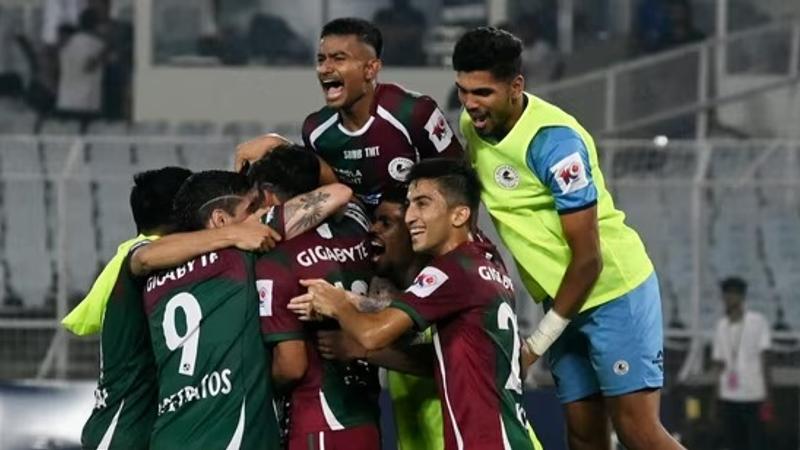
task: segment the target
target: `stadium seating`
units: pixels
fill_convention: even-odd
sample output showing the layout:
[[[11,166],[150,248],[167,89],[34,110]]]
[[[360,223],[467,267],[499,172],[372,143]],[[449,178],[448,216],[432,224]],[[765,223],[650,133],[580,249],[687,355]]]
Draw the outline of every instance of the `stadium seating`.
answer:
[[[695,277],[693,244],[700,242],[703,261],[700,311],[702,327],[709,327],[722,311],[716,283],[727,275],[744,275],[751,286],[751,305],[775,321],[780,308],[791,327],[800,328],[800,308],[794,294],[800,289],[800,222],[793,190],[778,190],[747,182],[770,176],[789,179],[800,170],[796,159],[788,159],[791,152],[778,148],[769,166],[757,162],[765,147],[715,144],[706,176],[710,187],[700,194],[701,230],[694,230],[692,220],[695,170],[699,161],[697,145],[673,146],[668,151],[650,146],[616,148],[611,152],[600,151],[607,181],[619,207],[626,212],[627,220],[641,235],[658,271],[666,309],[684,324],[691,323],[693,287]],[[60,226],[66,230],[67,283],[71,296],[87,288],[100,262],[113,254],[119,242],[134,234],[127,202],[134,172],[177,164],[196,170],[230,167],[235,143],[269,130],[258,122],[229,123],[220,126],[199,121],[172,126],[164,121],[133,123],[93,122],[79,145],[74,138],[80,137],[78,124],[50,120],[42,126],[40,143],[25,138],[1,147],[0,160],[2,165],[4,211],[22,210],[19,214],[5,214],[4,260],[11,276],[0,280],[24,299],[25,306],[40,307],[52,289],[52,272],[58,256],[56,243]],[[70,151],[77,152],[64,185],[67,202],[65,222],[60,225],[54,212],[58,193],[57,176],[65,169]],[[520,323],[532,320],[524,316],[539,314],[535,309],[520,314]]]

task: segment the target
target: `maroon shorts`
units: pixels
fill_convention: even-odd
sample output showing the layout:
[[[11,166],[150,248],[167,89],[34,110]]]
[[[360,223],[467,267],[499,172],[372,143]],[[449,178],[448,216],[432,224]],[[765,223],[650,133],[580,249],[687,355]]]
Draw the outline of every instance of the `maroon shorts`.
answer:
[[[311,433],[299,434],[290,437],[288,446],[288,450],[380,450],[381,446],[380,434],[378,428],[374,425],[364,425],[336,431],[323,431]]]

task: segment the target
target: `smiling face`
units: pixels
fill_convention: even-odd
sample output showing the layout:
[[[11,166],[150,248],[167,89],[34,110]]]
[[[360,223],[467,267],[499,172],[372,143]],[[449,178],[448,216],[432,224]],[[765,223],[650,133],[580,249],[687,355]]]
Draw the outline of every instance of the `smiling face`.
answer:
[[[437,256],[447,253],[467,239],[468,232],[469,208],[465,206],[449,205],[435,180],[427,179],[418,179],[409,186],[408,196],[409,202],[405,216],[405,221],[409,231],[414,252]]]
[[[469,115],[475,129],[481,136],[488,137],[502,138],[513,126],[521,114],[523,107],[523,100],[524,79],[520,74],[509,81],[500,80],[493,76],[491,72],[482,70],[465,72],[463,71],[457,72],[456,84],[459,100]]]
[[[375,217],[370,230],[371,243],[373,254],[373,263],[377,276],[390,278],[409,266],[414,258],[409,231],[405,223],[405,208],[402,204],[389,201],[382,201],[378,206],[375,212]]]
[[[337,109],[347,109],[374,90],[373,84],[381,67],[381,63],[372,47],[358,40],[356,35],[328,35],[321,38],[317,58],[316,71],[328,106]]]

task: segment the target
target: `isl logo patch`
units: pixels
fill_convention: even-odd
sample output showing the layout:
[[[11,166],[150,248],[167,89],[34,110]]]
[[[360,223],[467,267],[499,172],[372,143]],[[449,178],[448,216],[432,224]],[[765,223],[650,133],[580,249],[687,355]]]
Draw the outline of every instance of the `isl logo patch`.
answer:
[[[553,165],[550,169],[561,191],[561,195],[576,191],[589,186],[589,179],[584,162],[581,156],[578,152],[574,152]]]

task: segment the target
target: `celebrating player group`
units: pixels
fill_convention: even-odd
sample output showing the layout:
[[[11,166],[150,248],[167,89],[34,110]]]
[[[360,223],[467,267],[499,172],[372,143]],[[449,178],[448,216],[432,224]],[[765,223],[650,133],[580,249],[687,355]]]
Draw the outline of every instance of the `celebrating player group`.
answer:
[[[627,226],[606,190],[592,137],[570,114],[526,92],[521,69],[521,43],[513,34],[488,26],[469,31],[458,40],[453,53],[456,91],[464,108],[459,123],[466,150],[432,98],[380,81],[382,41],[381,31],[365,20],[344,17],[327,23],[320,34],[316,70],[326,105],[303,121],[301,144],[271,133],[238,145],[234,170],[190,171],[172,166],[135,175],[129,203],[139,236],[123,244],[81,304],[63,322],[79,334],[101,333],[100,371],[94,409],[82,432],[82,447],[89,449],[204,449],[380,450],[379,368],[385,368],[400,450],[530,450],[542,448],[522,405],[525,371],[542,356],[552,370],[567,426],[569,448],[610,450],[610,423],[627,449],[682,449],[661,426],[658,413],[663,374],[661,305],[656,274],[637,233]],[[547,311],[532,336],[521,336],[517,328],[515,287],[498,252],[477,227],[480,202],[489,212],[501,238],[513,256],[527,292]]]

